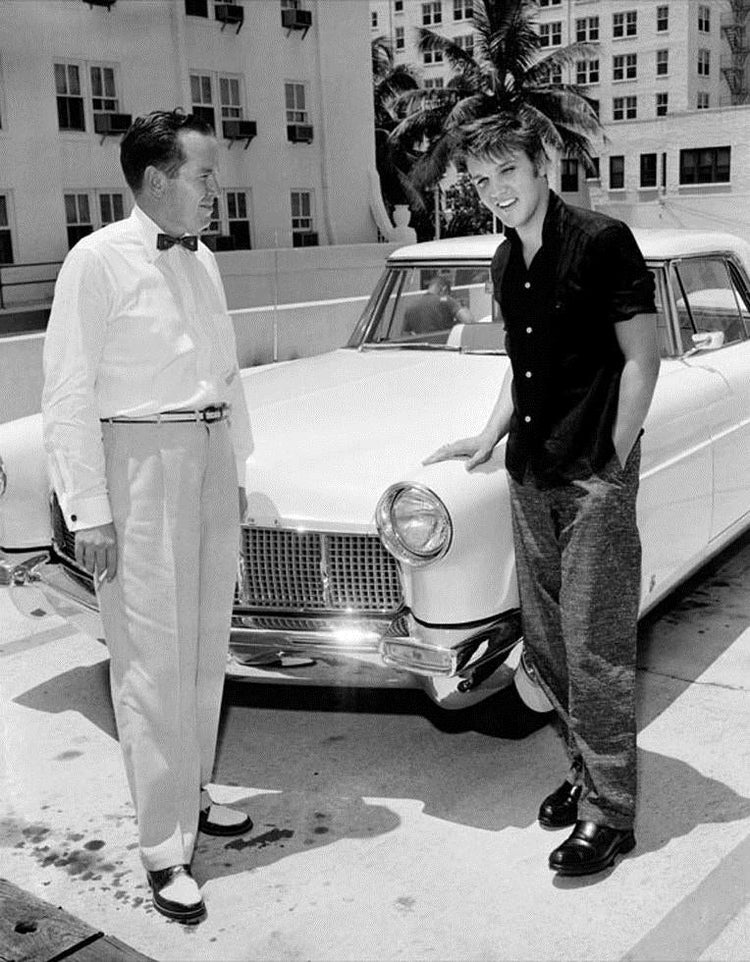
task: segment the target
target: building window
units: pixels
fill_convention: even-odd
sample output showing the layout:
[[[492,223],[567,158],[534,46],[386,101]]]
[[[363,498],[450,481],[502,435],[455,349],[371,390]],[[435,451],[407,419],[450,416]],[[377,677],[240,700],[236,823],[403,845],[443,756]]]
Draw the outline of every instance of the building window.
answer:
[[[64,197],[68,243],[69,248],[73,247],[79,240],[94,231],[88,193],[66,193]]]
[[[312,191],[296,190],[291,192],[291,210],[292,238],[294,247],[305,246],[309,243],[305,235],[309,235],[313,233],[314,224],[312,214]]]
[[[207,0],[185,0],[185,9],[186,15],[207,18],[208,16],[208,4]]]
[[[120,192],[98,192],[99,207],[100,227],[123,219],[125,215],[124,200],[124,195]]]
[[[424,89],[442,89],[444,86],[444,79],[441,77],[434,77],[430,78],[424,78],[423,85]]]
[[[597,156],[590,158],[591,168],[587,173],[587,179],[598,180],[600,179],[600,158]]]
[[[371,11],[371,28],[378,28],[378,13],[375,11]]]
[[[669,64],[669,51],[665,49],[656,50],[656,76],[664,76],[668,74]]]
[[[0,264],[12,264],[14,260],[13,253],[13,246],[9,212],[9,205],[8,196],[4,194],[0,194]]]
[[[710,9],[708,5],[698,5],[698,31],[704,33],[710,33]]]
[[[434,64],[443,62],[443,51],[438,49],[426,50],[423,53],[423,62],[426,64]]]
[[[656,116],[665,116],[668,112],[668,92],[661,92],[656,94]]]
[[[709,77],[710,73],[710,51],[704,48],[698,49],[698,60],[697,71],[699,76]]]
[[[657,153],[640,154],[640,188],[653,188],[657,186]]]
[[[290,9],[295,10],[300,9],[300,0],[280,0],[281,10]]]
[[[594,42],[599,40],[599,16],[579,18],[576,21],[576,40],[579,42]]]
[[[561,176],[560,183],[561,191],[574,193],[578,191],[578,175],[579,167],[577,159],[567,158],[563,158],[561,162]]]
[[[637,97],[633,95],[634,96],[620,97],[613,98],[613,111],[612,115],[613,121],[632,120],[637,118]]]
[[[730,181],[730,168],[731,150],[729,146],[714,148],[684,149],[680,151],[680,184],[692,184],[725,183]]]
[[[453,17],[454,21],[469,20],[473,18],[473,0],[453,0]]]
[[[432,0],[432,2],[422,3],[422,24],[425,26],[438,25],[442,23],[442,5],[441,0]]]
[[[559,64],[540,64],[540,82],[545,84],[558,86],[562,84],[562,66]]]
[[[710,96],[708,92],[702,91],[697,91],[697,109],[708,109],[710,106]]]
[[[84,106],[81,84],[81,71],[79,65],[75,64],[55,63],[54,68],[57,99],[57,106],[59,130],[85,131]]]
[[[669,9],[668,5],[658,5],[656,11],[656,26],[657,32],[666,32],[669,28]]]
[[[562,21],[553,22],[540,24],[539,30],[540,42],[540,47],[557,46],[562,44]]]
[[[619,81],[636,79],[637,73],[637,54],[628,54],[626,55],[617,55],[613,57],[613,81]]]
[[[474,38],[473,34],[458,35],[454,39],[454,43],[464,50],[468,55],[473,56],[474,50]]]
[[[90,70],[92,105],[94,113],[105,112],[117,113],[119,109],[119,102],[117,98],[114,67],[109,66],[91,65]]]
[[[609,185],[610,189],[620,189],[624,188],[624,181],[625,159],[623,155],[618,155],[609,157]]]
[[[248,192],[241,190],[225,191],[225,203],[227,215],[227,232],[233,241],[233,249],[252,249],[249,211]]]
[[[541,8],[555,6],[560,6],[562,1],[563,0],[538,0],[539,5]]]
[[[617,13],[613,14],[613,38],[634,37],[637,33],[637,11],[626,11],[628,12]]]
[[[394,0],[394,13],[403,13],[403,0]]]
[[[190,74],[190,78],[192,105],[192,111],[195,116],[215,129],[215,115],[212,92],[213,88],[211,74]]]
[[[221,117],[224,119],[243,119],[243,111],[241,93],[241,80],[239,77],[226,75],[219,77],[219,92]]]
[[[304,83],[288,82],[285,85],[286,118],[288,124],[306,124],[308,121],[308,113],[306,107],[306,93]]]
[[[405,50],[405,27],[395,27],[395,50]]]
[[[581,85],[593,84],[599,82],[599,59],[585,60],[576,62],[576,84]]]

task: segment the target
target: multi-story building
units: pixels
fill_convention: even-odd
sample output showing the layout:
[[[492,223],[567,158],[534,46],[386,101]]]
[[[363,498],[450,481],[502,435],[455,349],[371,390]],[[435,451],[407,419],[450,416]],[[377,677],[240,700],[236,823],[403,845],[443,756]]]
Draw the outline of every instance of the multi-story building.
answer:
[[[314,0],[94,0],[25,0],[0,3],[0,263],[57,262],[82,235],[127,214],[133,202],[119,168],[119,143],[133,116],[155,109],[179,107],[212,123],[220,139],[220,194],[211,231],[218,250],[359,243],[378,240],[368,198],[374,166],[372,88],[369,70],[367,4]]]
[[[734,146],[734,169],[745,152],[743,131],[750,109],[737,108],[750,98],[748,77],[750,41],[750,0],[538,0],[535,21],[543,50],[559,48],[578,42],[586,45],[571,65],[562,69],[555,79],[575,84],[594,102],[606,135],[595,145],[599,175],[588,180],[574,159],[561,159],[558,189],[575,203],[613,206],[652,202],[654,192],[687,191],[694,195],[731,190],[728,159]],[[410,63],[419,67],[425,86],[444,86],[450,76],[450,67],[431,51],[419,53],[417,28],[426,27],[473,47],[473,0],[370,0],[371,36],[385,35],[392,41],[396,63]]]

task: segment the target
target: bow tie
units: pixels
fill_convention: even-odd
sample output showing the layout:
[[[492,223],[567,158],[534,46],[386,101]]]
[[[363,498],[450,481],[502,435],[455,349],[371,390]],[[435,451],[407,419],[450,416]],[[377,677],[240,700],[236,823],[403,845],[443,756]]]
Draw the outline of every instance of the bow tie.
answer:
[[[180,245],[186,249],[193,252],[197,251],[198,241],[198,235],[184,235],[180,237],[176,237],[168,234],[159,233],[157,236],[157,248],[159,251],[166,250],[175,245]]]

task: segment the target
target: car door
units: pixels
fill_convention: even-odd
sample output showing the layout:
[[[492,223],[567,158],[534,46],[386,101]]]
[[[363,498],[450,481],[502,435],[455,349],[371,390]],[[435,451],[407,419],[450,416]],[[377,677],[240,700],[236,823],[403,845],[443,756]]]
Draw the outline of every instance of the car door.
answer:
[[[728,254],[713,254],[686,258],[673,265],[680,296],[679,303],[680,326],[684,347],[694,348],[685,355],[685,362],[692,370],[700,370],[721,378],[725,386],[725,393],[711,425],[712,435],[714,487],[710,538],[719,538],[750,512],[750,285],[741,265]]]
[[[698,365],[692,366],[685,361],[675,320],[677,313],[671,285],[677,280],[667,263],[650,263],[656,282],[657,316],[662,359],[658,382],[647,420],[643,439],[638,514],[643,550],[642,577],[642,607],[650,607],[683,577],[706,551],[711,537],[713,497],[713,456],[712,452],[713,422],[720,420],[728,392],[724,381],[719,375]]]

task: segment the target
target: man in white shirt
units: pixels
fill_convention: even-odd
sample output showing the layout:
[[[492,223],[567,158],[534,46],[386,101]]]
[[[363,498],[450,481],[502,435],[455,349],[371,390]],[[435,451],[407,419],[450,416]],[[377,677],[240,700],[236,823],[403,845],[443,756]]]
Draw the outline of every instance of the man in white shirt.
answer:
[[[184,923],[201,921],[206,907],[189,869],[197,832],[233,836],[253,826],[245,812],[212,803],[205,790],[213,768],[236,571],[240,518],[245,509],[244,472],[252,441],[231,323],[215,258],[196,236],[210,225],[217,188],[218,145],[212,129],[191,115],[159,110],[136,120],[121,142],[121,165],[137,202],[130,217],[88,235],[71,250],[59,273],[45,344],[44,437],[53,483],[67,525],[75,534],[77,559],[94,577],[110,658],[111,691],[126,771],[137,816],[141,854],[158,912]]]

